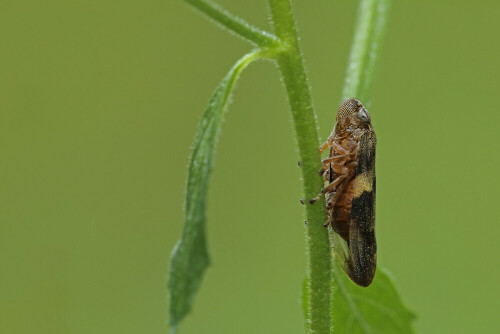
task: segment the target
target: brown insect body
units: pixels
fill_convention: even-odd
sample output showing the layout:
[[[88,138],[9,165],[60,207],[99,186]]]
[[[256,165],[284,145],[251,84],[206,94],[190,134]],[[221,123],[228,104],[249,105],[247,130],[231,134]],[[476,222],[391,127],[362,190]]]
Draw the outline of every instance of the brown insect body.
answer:
[[[337,113],[336,124],[329,138],[320,148],[321,153],[330,147],[329,156],[325,161],[321,172],[328,186],[321,191],[326,194],[327,220],[325,226],[329,225],[333,228],[332,239],[335,254],[342,267],[349,277],[357,284],[363,286],[368,286],[374,278],[376,263],[375,218],[375,150],[376,138],[368,112],[358,100],[351,98],[342,103]]]

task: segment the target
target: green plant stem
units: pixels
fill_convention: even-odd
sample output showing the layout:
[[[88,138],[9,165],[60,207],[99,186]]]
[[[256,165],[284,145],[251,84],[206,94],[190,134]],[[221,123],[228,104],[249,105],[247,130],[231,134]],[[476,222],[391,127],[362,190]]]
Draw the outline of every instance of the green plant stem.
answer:
[[[285,44],[285,51],[275,56],[282,75],[293,117],[302,167],[304,193],[306,198],[314,198],[323,186],[322,178],[317,174],[321,166],[316,120],[313,111],[309,88],[298,43],[297,35],[294,21],[288,0],[268,0],[275,33]],[[315,205],[306,204],[307,223],[306,232],[306,242],[308,249],[309,315],[309,332],[320,334],[330,333],[331,324],[330,307],[331,285],[331,253],[327,229],[323,227],[326,218],[325,201],[322,197]]]
[[[343,93],[342,100],[352,97],[356,97],[366,105],[369,105],[369,97],[374,75],[377,59],[379,55],[384,34],[391,0],[361,0],[358,11],[356,27],[354,39],[351,49],[346,75]]]
[[[263,48],[280,47],[280,41],[272,34],[251,25],[242,19],[231,14],[218,5],[205,0],[184,0],[188,3],[227,29],[255,44]]]

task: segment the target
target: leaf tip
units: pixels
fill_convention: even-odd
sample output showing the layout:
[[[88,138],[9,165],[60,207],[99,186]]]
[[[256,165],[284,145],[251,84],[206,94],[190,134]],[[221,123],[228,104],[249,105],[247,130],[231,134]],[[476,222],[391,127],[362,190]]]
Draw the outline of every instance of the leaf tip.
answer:
[[[178,329],[178,325],[174,325],[170,326],[170,334],[176,334]]]

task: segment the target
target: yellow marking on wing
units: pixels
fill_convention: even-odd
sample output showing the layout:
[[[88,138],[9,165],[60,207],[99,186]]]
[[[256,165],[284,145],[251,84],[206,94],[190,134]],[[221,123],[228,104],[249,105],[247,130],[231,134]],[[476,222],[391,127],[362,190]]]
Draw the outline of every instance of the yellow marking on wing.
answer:
[[[361,174],[357,176],[356,176],[354,185],[354,193],[353,198],[357,198],[361,196],[364,191],[369,192],[373,191],[372,190],[373,180],[373,173],[367,173],[365,172]]]

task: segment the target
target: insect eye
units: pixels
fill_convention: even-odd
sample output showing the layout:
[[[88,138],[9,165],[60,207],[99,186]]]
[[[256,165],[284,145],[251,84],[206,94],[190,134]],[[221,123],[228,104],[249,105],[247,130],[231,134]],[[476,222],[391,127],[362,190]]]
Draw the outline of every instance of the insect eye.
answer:
[[[368,123],[370,122],[370,117],[366,109],[362,108],[358,111],[358,118],[362,121]]]

